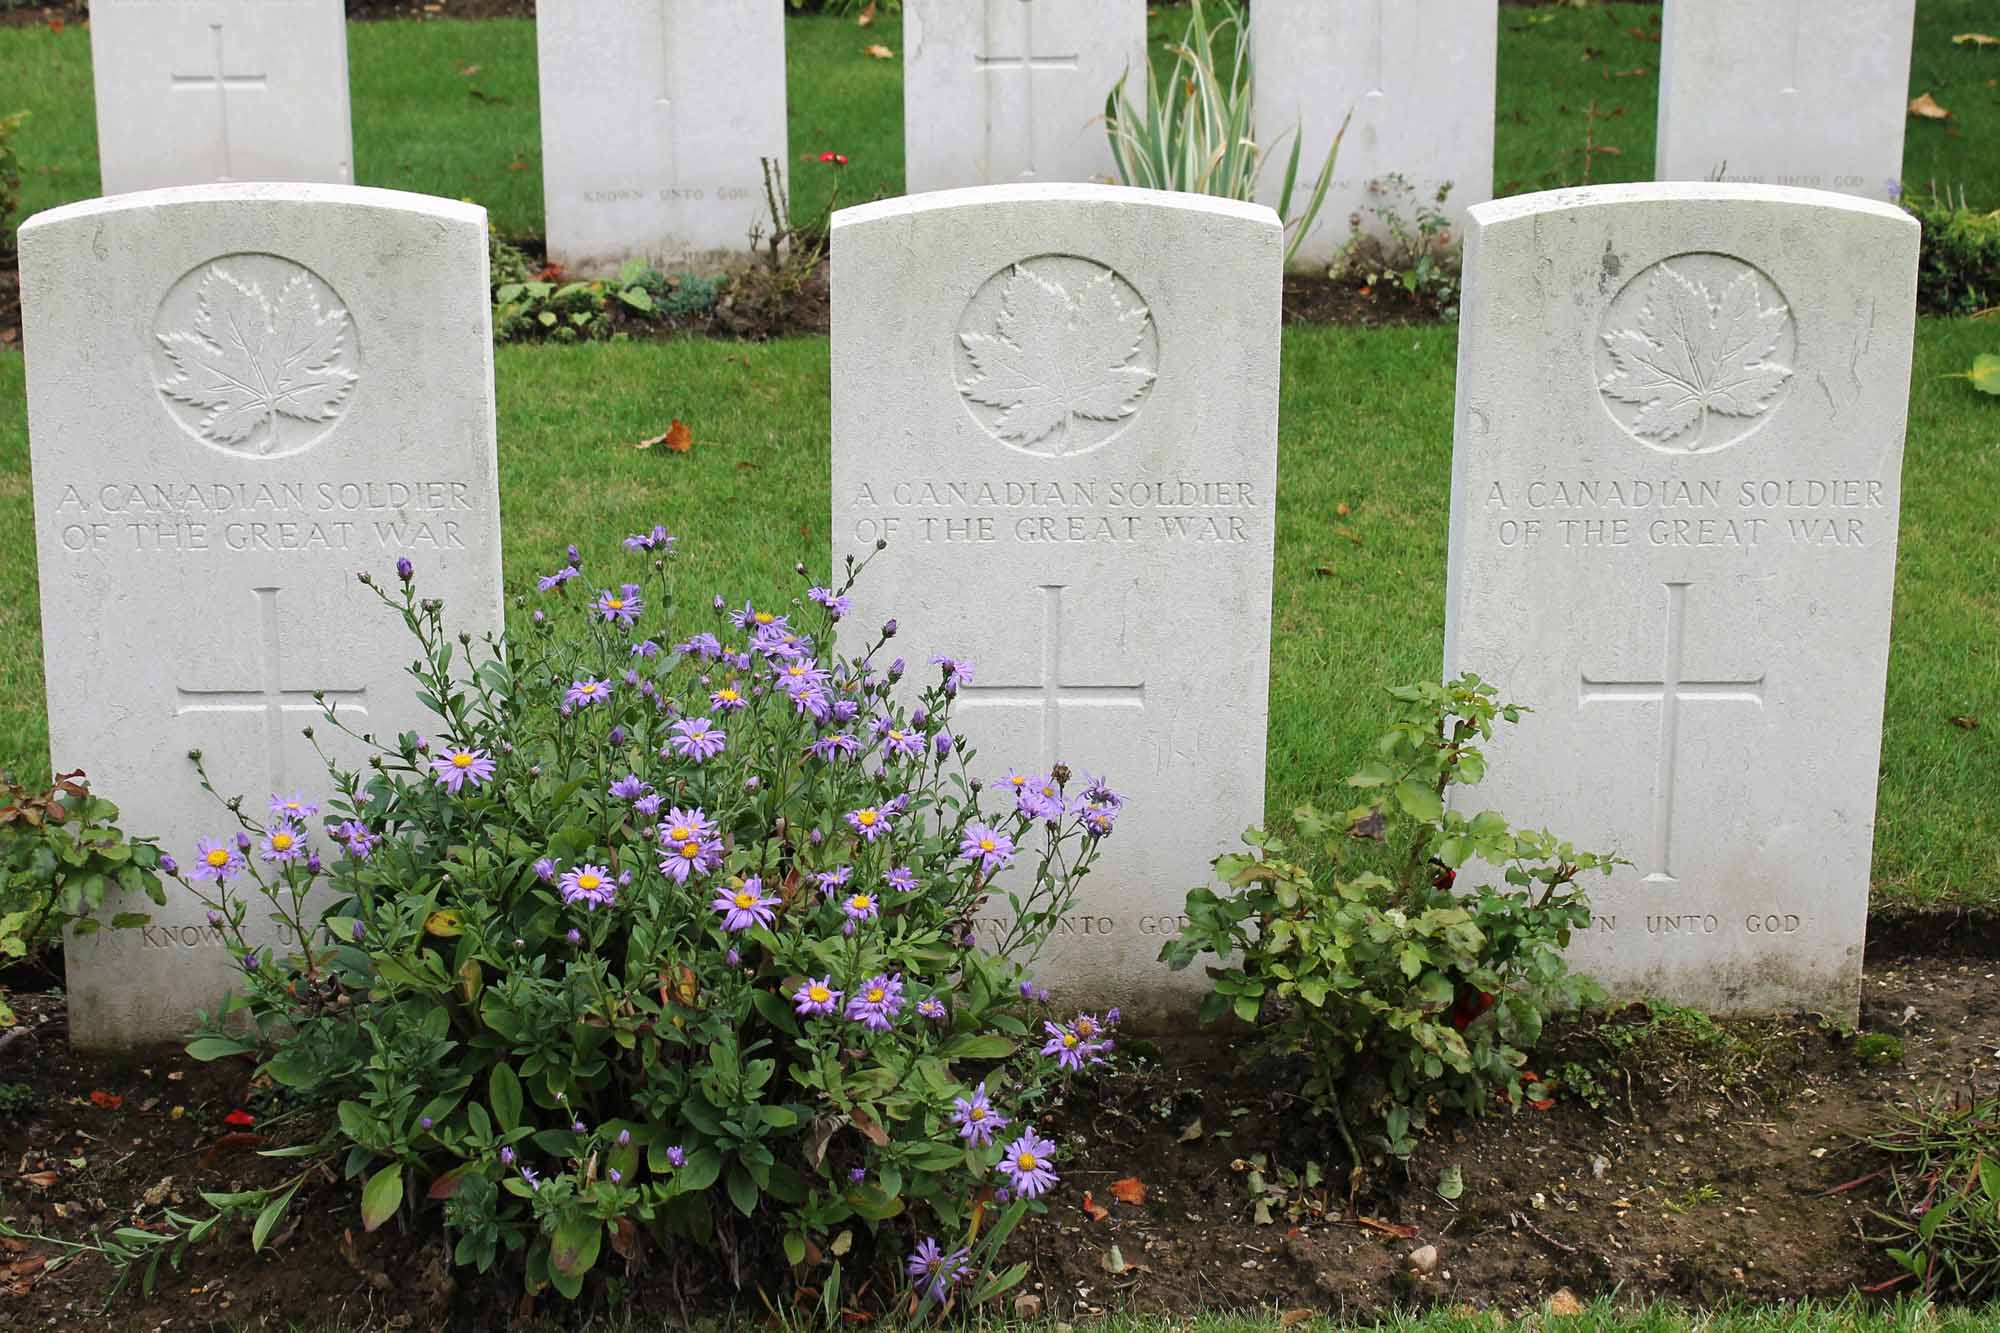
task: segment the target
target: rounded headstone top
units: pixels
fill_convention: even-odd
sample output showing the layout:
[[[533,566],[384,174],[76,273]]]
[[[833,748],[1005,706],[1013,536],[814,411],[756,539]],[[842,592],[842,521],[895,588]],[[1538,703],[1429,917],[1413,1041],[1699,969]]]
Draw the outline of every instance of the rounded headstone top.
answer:
[[[842,209],[833,214],[832,228],[836,231],[897,218],[919,216],[953,210],[1008,205],[1069,204],[1109,205],[1204,214],[1267,225],[1273,231],[1282,232],[1282,222],[1268,205],[1199,194],[1090,183],[1056,183],[1052,182],[969,187],[901,196]]]
[[[140,212],[166,210],[191,205],[232,204],[294,204],[331,205],[431,216],[441,221],[472,224],[485,229],[488,214],[483,206],[425,194],[378,188],[302,182],[236,182],[172,187],[94,198],[38,212],[22,222],[18,232],[25,242],[35,231]]]

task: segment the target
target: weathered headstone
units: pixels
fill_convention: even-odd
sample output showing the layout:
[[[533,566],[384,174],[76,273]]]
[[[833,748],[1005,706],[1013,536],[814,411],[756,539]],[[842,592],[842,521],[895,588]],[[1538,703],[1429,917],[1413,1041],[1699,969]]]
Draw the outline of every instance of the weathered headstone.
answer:
[[[1130,71],[1128,93],[1143,100],[1145,79],[1145,5],[1138,0],[907,0],[904,6],[905,177],[910,193],[1017,181],[1074,182],[1111,179],[1114,169],[1103,122],[1104,100],[1120,76]]]
[[[894,614],[913,673],[934,682],[933,652],[970,659],[975,674],[959,695],[957,724],[978,746],[977,776],[994,784],[1010,766],[1038,775],[1068,763],[1073,795],[1098,774],[1131,799],[1044,960],[1043,975],[1069,998],[1160,1015],[1202,977],[1167,972],[1155,959],[1206,864],[1262,819],[1276,451],[1281,229],[1267,207],[1207,197],[1080,184],[982,187],[890,200],[836,213],[831,237],[834,562],[889,542],[857,586],[856,635]],[[986,800],[1011,814],[1008,795],[995,790]]]
[[[57,769],[84,768],[97,792],[119,803],[128,831],[156,835],[186,866],[196,836],[234,833],[234,818],[198,789],[185,754],[199,747],[219,792],[245,795],[245,812],[261,816],[272,793],[327,793],[326,774],[302,728],[352,765],[364,757],[324,722],[315,690],[353,727],[388,737],[425,721],[404,668],[416,653],[404,627],[354,577],[366,569],[393,586],[398,555],[415,561],[424,594],[443,598],[448,625],[480,636],[500,629],[499,535],[485,210],[425,196],[339,186],[253,184],[180,188],[81,203],[36,215],[19,228],[28,401],[51,758]],[[177,1035],[197,1007],[213,1007],[236,973],[198,905],[177,889],[149,927],[72,939],[67,950],[71,1037],[80,1046],[113,1047]]]
[[[1611,186],[1498,200],[1472,210],[1459,353],[1445,659],[1447,672],[1476,671],[1534,711],[1491,746],[1489,776],[1464,799],[1633,863],[1589,884],[1597,920],[1574,944],[1575,960],[1621,995],[1653,995],[1722,1012],[1809,1008],[1852,1017],[1857,1009],[1865,927],[1913,331],[1918,225],[1887,204],[1778,187],[1688,183]]]
[[[1899,196],[1915,0],[1667,0],[1663,17],[1655,178],[1661,180],[1721,180],[1833,190],[1891,202]]]
[[[1417,206],[1436,209],[1439,189],[1451,186],[1440,211],[1461,227],[1468,208],[1492,195],[1498,16],[1497,0],[1259,0],[1250,10],[1255,127],[1260,141],[1275,145],[1258,184],[1260,200],[1276,205],[1295,132],[1304,131],[1295,209],[1305,200],[1341,124],[1351,115],[1324,208],[1293,262],[1324,264],[1348,241],[1354,219],[1370,234],[1382,235],[1387,225],[1377,209],[1392,208],[1413,231]]]
[[[536,14],[547,238],[550,257],[577,274],[604,274],[635,257],[663,267],[720,265],[750,252],[752,228],[772,232],[762,159],[784,172],[787,154],[784,0],[541,0]]]
[[[101,183],[105,195],[172,186],[235,181],[311,181],[348,184],[353,179],[345,16],[343,0],[100,0],[91,7],[90,24]]]

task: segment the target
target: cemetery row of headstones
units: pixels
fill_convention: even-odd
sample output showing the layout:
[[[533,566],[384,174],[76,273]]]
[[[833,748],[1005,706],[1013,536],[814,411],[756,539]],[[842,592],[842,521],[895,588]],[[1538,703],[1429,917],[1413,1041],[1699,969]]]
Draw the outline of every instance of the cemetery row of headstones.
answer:
[[[1613,990],[1736,1011],[1798,1006],[1852,1016],[1858,1002],[1913,327],[1917,225],[1891,206],[1828,193],[1725,183],[1605,187],[1522,197],[1472,209],[1457,385],[1444,667],[1479,671],[1535,710],[1498,742],[1477,801],[1632,862],[1592,891],[1598,915],[1577,953]],[[1041,968],[1071,996],[1158,1018],[1186,1003],[1188,979],[1153,962],[1191,882],[1263,814],[1279,392],[1280,222],[1262,205],[1100,185],[1042,184],[930,193],[841,212],[832,238],[832,558],[887,547],[869,571],[851,625],[896,614],[915,661],[944,650],[977,662],[961,696],[983,760],[1107,775],[1131,802]],[[354,726],[389,735],[419,722],[395,618],[368,613],[353,574],[412,556],[455,627],[480,635],[501,627],[500,541],[483,210],[467,205],[351,186],[252,184],[134,193],[42,213],[20,228],[33,484],[52,760],[88,771],[137,829],[184,851],[215,816],[177,759],[198,746],[221,792],[314,792],[323,775],[301,728],[331,704]],[[75,1040],[100,1047],[171,1035],[227,986],[229,959],[188,900],[179,898],[147,926],[74,941],[68,955]],[[323,726],[318,741],[351,764],[356,755]]]
[[[720,263],[774,228],[763,163],[788,164],[784,0],[542,0],[537,15],[546,234],[550,256],[576,273],[604,273],[635,256],[659,264]],[[1256,127],[1281,155],[1264,170],[1260,198],[1275,202],[1294,132],[1308,182],[1345,123],[1333,186],[1299,259],[1325,263],[1345,244],[1353,221],[1379,234],[1391,209],[1407,224],[1448,185],[1443,213],[1455,226],[1492,194],[1498,0],[1256,0],[1250,11]],[[103,192],[233,180],[352,181],[343,0],[100,0],[92,21]],[[1899,179],[1914,0],[1668,0],[1663,21],[1656,177],[1789,184],[1893,200]],[[910,193],[1006,182],[1112,180],[1114,168],[1102,121],[1106,93],[1127,73],[1132,97],[1144,99],[1147,6],[1140,0],[908,0],[904,6],[905,174]]]

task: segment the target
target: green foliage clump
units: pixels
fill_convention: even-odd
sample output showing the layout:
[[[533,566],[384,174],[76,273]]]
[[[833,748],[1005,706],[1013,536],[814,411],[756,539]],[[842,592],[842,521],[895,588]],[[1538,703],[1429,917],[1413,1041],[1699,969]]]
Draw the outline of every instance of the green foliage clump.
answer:
[[[242,989],[188,1047],[200,1060],[257,1056],[259,1075],[329,1121],[322,1142],[296,1149],[357,1183],[362,1224],[443,1232],[456,1263],[576,1299],[601,1261],[689,1245],[829,1292],[889,1257],[898,1276],[909,1243],[943,1237],[940,1286],[963,1306],[994,1298],[1026,1271],[985,1269],[1001,1239],[1038,1203],[1060,1151],[1028,1130],[1035,1109],[1108,1056],[1115,1015],[1055,1015],[1023,969],[1062,916],[1116,818],[1120,797],[1063,769],[984,796],[953,712],[962,665],[940,656],[919,690],[887,649],[895,624],[856,637],[857,656],[837,656],[833,639],[855,576],[773,609],[682,597],[672,572],[676,539],[659,528],[627,538],[623,563],[598,573],[573,546],[516,639],[455,638],[405,560],[393,582],[362,577],[417,645],[411,672],[431,733],[356,737],[335,709],[325,723],[373,756],[361,772],[329,765],[329,795],[275,795],[268,810],[226,802],[236,827],[202,840],[184,878],[242,965]],[[283,1216],[298,1180],[211,1204],[256,1216],[255,1246]]]
[[[1372,287],[1386,281],[1400,287],[1405,294],[1447,318],[1455,318],[1459,306],[1463,247],[1444,208],[1451,186],[1446,182],[1430,197],[1421,197],[1401,173],[1393,173],[1370,184],[1371,211],[1381,225],[1369,229],[1358,212],[1350,220],[1351,236],[1332,266],[1332,276],[1350,278]]]
[[[26,110],[0,116],[0,256],[12,255],[15,248],[14,216],[21,207],[21,188],[20,161],[15,141],[22,126],[30,115]]]
[[[1903,205],[1922,225],[1917,294],[1919,313],[1952,316],[1971,315],[2000,305],[2000,210],[1980,213],[1968,206],[1962,191],[1955,200],[1948,191],[1941,195],[1933,190],[1929,197],[1905,196]]]
[[[18,1082],[0,1082],[0,1121],[20,1121],[28,1117],[33,1111],[37,1103],[37,1096],[31,1085]]]
[[[1211,25],[1201,0],[1193,0],[1183,40],[1169,48],[1172,57],[1164,69],[1156,68],[1149,53],[1142,106],[1128,98],[1124,74],[1107,95],[1103,119],[1120,182],[1128,186],[1205,194],[1245,201],[1254,200],[1263,170],[1285,135],[1261,138],[1252,120],[1254,102],[1246,14],[1240,0],[1215,0],[1223,15]],[[1276,206],[1288,239],[1285,259],[1288,264],[1322,210],[1346,125],[1344,121],[1302,203],[1294,212],[1303,145],[1303,125],[1285,131],[1293,137]],[[1221,52],[1234,48],[1226,66]]]
[[[496,342],[540,340],[570,343],[624,338],[633,326],[642,329],[668,321],[700,316],[714,307],[725,281],[686,273],[677,278],[666,276],[641,259],[628,260],[612,280],[566,280],[557,266],[535,264],[522,250],[497,237],[492,238],[493,327]]]
[[[1898,1124],[1863,1141],[1868,1147],[1889,1156],[1887,1204],[1872,1211],[1881,1228],[1870,1235],[1927,1295],[1969,1300],[1990,1296],[2000,1282],[2000,1098],[1988,1095],[1942,1100],[1900,1113]]]
[[[82,770],[57,775],[51,788],[33,791],[9,779],[0,780],[0,963],[21,958],[66,928],[81,935],[95,932],[104,925],[97,914],[108,902],[124,907],[121,896],[145,895],[157,905],[166,903],[158,872],[163,868],[160,850],[148,839],[128,839],[117,826],[117,806],[91,794]],[[110,924],[121,927],[145,925],[151,918],[142,912],[120,911],[111,915]],[[0,1028],[17,1021],[11,1008],[0,997]]]
[[[1591,870],[1609,873],[1617,858],[1577,850],[1548,831],[1517,830],[1492,810],[1467,817],[1445,803],[1451,786],[1479,782],[1486,766],[1477,742],[1490,739],[1495,720],[1518,721],[1520,706],[1496,704],[1494,687],[1470,673],[1447,684],[1426,683],[1393,689],[1392,727],[1375,743],[1376,758],[1347,780],[1366,800],[1332,817],[1308,808],[1295,812],[1299,828],[1333,872],[1318,876],[1263,830],[1245,834],[1252,851],[1219,857],[1215,866],[1227,889],[1196,888],[1186,898],[1187,926],[1161,953],[1177,969],[1208,952],[1223,957],[1201,1011],[1204,1022],[1231,1016],[1255,1027],[1255,1042],[1265,1054],[1302,1059],[1307,1070],[1300,1090],[1316,1111],[1334,1116],[1359,1166],[1360,1156],[1347,1127],[1351,1116],[1377,1126],[1388,1153],[1407,1157],[1434,1109],[1446,1107],[1480,1113],[1498,1101],[1517,1106],[1525,1093],[1519,1075],[1550,1011],[1601,999],[1596,983],[1569,970],[1563,951],[1591,914],[1577,876]],[[1502,870],[1503,886],[1458,887],[1458,871],[1475,860]]]

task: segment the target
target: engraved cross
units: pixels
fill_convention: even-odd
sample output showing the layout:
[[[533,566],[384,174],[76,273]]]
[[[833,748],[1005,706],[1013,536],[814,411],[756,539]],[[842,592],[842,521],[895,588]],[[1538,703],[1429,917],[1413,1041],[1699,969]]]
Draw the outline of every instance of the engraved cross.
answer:
[[[1023,177],[1032,178],[1036,175],[1036,120],[1034,100],[1035,73],[1038,69],[1077,72],[1080,58],[1076,52],[1061,54],[1037,52],[1034,33],[1035,0],[999,0],[1000,4],[1016,3],[1020,5],[1025,25],[1025,40],[1020,54],[996,54],[991,52],[994,10],[990,2],[987,11],[989,53],[974,55],[975,66],[984,74],[1020,71],[1025,80],[1024,97],[1027,143],[1027,161]],[[991,157],[990,136],[994,118],[989,110],[987,118],[989,138],[989,161]]]
[[[172,91],[200,93],[213,88],[217,104],[219,143],[222,161],[222,180],[232,179],[234,174],[231,148],[229,98],[230,90],[267,91],[267,76],[263,74],[228,73],[224,45],[223,24],[219,21],[210,24],[212,53],[212,71],[199,74],[170,74]]]
[[[350,711],[366,717],[366,688],[286,689],[280,647],[279,589],[273,586],[253,589],[259,604],[261,686],[256,688],[231,690],[178,688],[175,716],[202,713],[262,714],[271,792],[285,790],[284,745],[284,714],[294,713],[324,714],[336,704],[348,704]]]
[[[1667,619],[1661,679],[1620,681],[1594,679],[1586,672],[1580,676],[1579,704],[1630,702],[1661,704],[1653,796],[1654,823],[1647,883],[1674,883],[1671,858],[1676,789],[1680,706],[1684,703],[1715,702],[1747,703],[1762,707],[1765,675],[1743,680],[1690,680],[1682,672],[1687,582],[1667,582]]]
[[[963,687],[959,701],[962,706],[1037,706],[1042,712],[1042,767],[1051,768],[1061,760],[1061,718],[1064,709],[1081,707],[1144,708],[1144,685],[1073,685],[1064,683],[1061,647],[1061,594],[1065,585],[1042,585],[1044,630],[1040,679],[1036,683],[1017,685],[968,685]]]
[[[677,186],[679,182],[678,163],[678,123],[674,112],[673,89],[675,81],[675,48],[673,21],[678,7],[674,0],[661,0],[659,25],[661,69],[657,95],[654,100],[656,111],[663,121],[667,158],[667,179]]]

